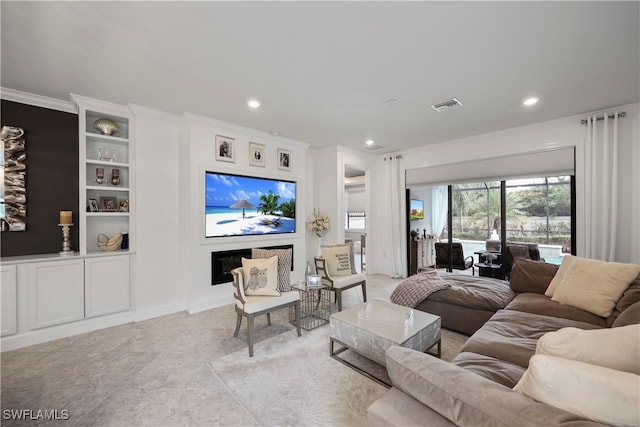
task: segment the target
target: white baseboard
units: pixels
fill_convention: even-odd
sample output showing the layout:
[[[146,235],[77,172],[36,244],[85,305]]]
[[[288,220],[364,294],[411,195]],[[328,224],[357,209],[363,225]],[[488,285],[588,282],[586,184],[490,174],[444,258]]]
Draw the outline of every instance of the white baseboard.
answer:
[[[231,295],[221,298],[217,298],[213,300],[208,300],[191,303],[187,304],[187,312],[190,314],[194,314],[203,311],[229,304],[234,304],[236,300]]]
[[[126,312],[93,318],[55,326],[39,329],[0,338],[0,347],[2,352],[13,350],[54,340],[68,337],[84,333],[129,323],[135,320],[133,311]]]
[[[139,322],[175,313],[179,312],[186,311],[185,303],[175,303],[163,306],[140,310],[136,311],[135,316],[135,321]]]

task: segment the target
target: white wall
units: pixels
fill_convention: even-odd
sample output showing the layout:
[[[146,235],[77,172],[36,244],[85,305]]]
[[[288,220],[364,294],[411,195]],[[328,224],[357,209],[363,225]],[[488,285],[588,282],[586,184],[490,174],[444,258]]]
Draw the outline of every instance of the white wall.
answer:
[[[577,213],[577,241],[578,255],[584,254],[585,217],[585,188],[584,177],[589,171],[585,164],[584,144],[586,129],[579,121],[585,116],[574,116],[566,118],[454,140],[401,152],[402,157],[401,168],[403,170],[442,164],[452,164],[467,161],[512,155],[564,147],[576,147]],[[640,183],[638,167],[640,158],[639,137],[639,103],[620,107],[619,111],[627,111],[627,116],[620,120],[619,142],[620,146],[620,164],[618,170],[621,193],[618,204],[618,227],[617,260],[621,262],[640,262],[640,228],[638,224],[640,199]],[[368,265],[376,265],[376,272],[384,274],[392,274],[384,248],[389,246],[391,242],[382,240],[368,247]],[[377,224],[383,224],[389,221],[389,212],[378,199],[374,208]],[[376,175],[382,176],[382,161],[376,163]],[[378,182],[379,187],[384,189],[384,182]],[[400,191],[404,191],[404,182]]]
[[[184,135],[183,143],[188,161],[183,162],[181,173],[186,179],[180,183],[180,191],[185,194],[181,218],[185,226],[181,244],[183,251],[182,276],[186,278],[188,284],[187,311],[194,312],[233,302],[231,283],[211,286],[211,252],[217,251],[276,245],[294,244],[294,270],[292,278],[297,279],[303,278],[306,264],[305,257],[305,220],[307,216],[306,207],[306,152],[308,144],[282,137],[274,137],[266,133],[235,125],[189,114],[184,116],[187,130]],[[244,236],[205,238],[204,221],[205,202],[204,197],[204,174],[206,170],[224,173],[229,173],[295,181],[297,182],[296,206],[297,226],[295,233],[282,235]],[[215,160],[214,143],[216,134],[232,137],[236,139],[236,154],[235,163],[221,162]],[[249,141],[266,145],[266,167],[255,167],[249,165]],[[277,169],[276,154],[278,148],[291,150],[291,171],[282,171]]]

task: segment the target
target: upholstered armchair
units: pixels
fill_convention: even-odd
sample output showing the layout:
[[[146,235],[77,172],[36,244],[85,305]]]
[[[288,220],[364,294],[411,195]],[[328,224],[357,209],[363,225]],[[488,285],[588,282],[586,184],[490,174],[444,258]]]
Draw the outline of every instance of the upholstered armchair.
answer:
[[[254,317],[266,314],[268,325],[271,325],[271,318],[270,313],[277,310],[293,307],[295,311],[295,322],[297,330],[297,335],[301,337],[300,318],[300,297],[298,291],[283,292],[279,292],[279,296],[275,295],[269,295],[265,296],[261,295],[246,295],[244,283],[244,268],[240,267],[232,270],[234,293],[234,298],[236,299],[235,310],[237,314],[237,321],[235,330],[233,336],[237,338],[243,317],[247,317],[248,329],[248,338],[249,356],[253,357],[254,331]]]
[[[465,259],[464,255],[462,243],[454,242],[452,245],[452,251],[451,255],[452,261],[452,268],[460,270],[472,269],[472,274],[475,275],[474,260],[472,256],[467,256]],[[436,268],[449,268],[449,243],[444,242],[442,243],[435,243],[436,259]]]
[[[317,273],[320,275],[323,283],[328,286],[331,291],[335,292],[336,299],[337,301],[338,311],[342,311],[342,292],[349,289],[359,286],[362,286],[363,302],[367,302],[366,287],[366,275],[363,273],[353,273],[341,275],[330,274],[331,269],[330,260],[320,257],[316,257],[314,260]]]

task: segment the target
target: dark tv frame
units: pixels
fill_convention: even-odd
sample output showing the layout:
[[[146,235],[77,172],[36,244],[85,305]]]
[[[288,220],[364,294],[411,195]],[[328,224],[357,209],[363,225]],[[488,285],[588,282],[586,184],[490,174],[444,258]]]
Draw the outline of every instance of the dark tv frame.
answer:
[[[298,185],[297,181],[284,179],[274,178],[244,174],[224,172],[209,170],[204,170],[204,182],[203,186],[204,196],[204,235],[205,239],[218,238],[240,237],[247,236],[276,236],[296,234],[298,225],[297,219],[298,215],[297,195],[298,197]],[[245,178],[268,181],[276,183],[280,182],[284,183],[293,184],[295,193],[294,198],[296,202],[294,222],[292,231],[288,231],[263,233],[246,233],[242,234],[214,235],[208,236],[207,232],[206,215],[207,205],[207,175],[218,175],[230,177]]]

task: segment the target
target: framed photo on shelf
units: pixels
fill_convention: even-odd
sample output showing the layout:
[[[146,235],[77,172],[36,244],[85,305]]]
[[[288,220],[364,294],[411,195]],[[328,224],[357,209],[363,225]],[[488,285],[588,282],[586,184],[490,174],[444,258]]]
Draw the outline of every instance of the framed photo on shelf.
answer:
[[[100,200],[99,205],[100,212],[117,212],[118,210],[118,202],[116,197],[105,196],[101,196],[99,200]]]
[[[230,162],[235,163],[235,138],[228,137],[220,135],[215,135],[215,159],[221,161]]]
[[[321,287],[321,276],[319,275],[311,275],[307,276],[307,285],[309,288],[320,287]]]
[[[127,199],[120,199],[119,202],[119,206],[118,211],[121,212],[129,212],[129,203]]]
[[[291,152],[288,150],[280,149],[280,147],[277,151],[278,161],[278,169],[283,170],[290,171],[291,169]]]
[[[265,145],[259,144],[250,141],[250,147],[249,164],[253,166],[265,167]]]
[[[89,212],[99,212],[99,208],[96,199],[89,199]]]

